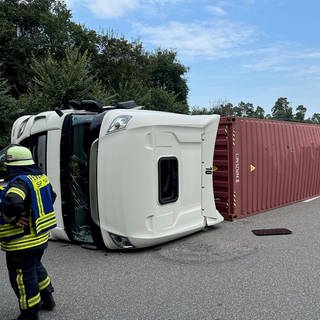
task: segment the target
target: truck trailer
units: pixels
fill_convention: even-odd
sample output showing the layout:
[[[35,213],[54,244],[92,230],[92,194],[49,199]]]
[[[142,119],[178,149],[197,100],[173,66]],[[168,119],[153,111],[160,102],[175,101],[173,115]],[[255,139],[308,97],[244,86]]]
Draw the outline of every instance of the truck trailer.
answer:
[[[49,176],[57,196],[54,206],[57,218],[57,227],[51,231],[51,238],[113,249],[123,249],[140,248],[157,245],[195,232],[221,222],[223,218],[215,207],[212,176],[214,148],[219,121],[219,115],[201,116],[193,116],[137,109],[129,103],[120,104],[116,107],[103,107],[92,101],[83,101],[79,103],[72,103],[70,109],[44,112],[34,115],[25,115],[16,120],[12,128],[11,141],[30,148],[36,163]]]
[[[320,195],[320,126],[316,124],[261,119],[230,117],[221,117],[215,143],[214,160],[214,173],[213,177],[215,196],[215,204],[220,213],[224,216],[225,220],[232,220],[246,217],[300,201],[312,198]]]

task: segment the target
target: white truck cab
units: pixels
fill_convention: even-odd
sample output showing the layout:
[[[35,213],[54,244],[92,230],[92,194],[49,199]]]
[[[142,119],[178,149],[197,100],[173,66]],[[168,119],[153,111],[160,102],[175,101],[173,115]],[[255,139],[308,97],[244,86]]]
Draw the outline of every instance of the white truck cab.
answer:
[[[20,117],[14,124],[12,131],[12,143],[18,143],[28,147],[32,150],[36,163],[47,173],[57,194],[55,205],[58,225],[51,233],[51,238],[108,247],[110,249],[142,248],[155,245],[181,237],[220,222],[224,219],[215,208],[212,178],[212,165],[214,148],[219,119],[219,115],[201,116],[192,116],[145,110],[113,108],[92,108],[84,100],[82,108],[44,112],[37,115]]]

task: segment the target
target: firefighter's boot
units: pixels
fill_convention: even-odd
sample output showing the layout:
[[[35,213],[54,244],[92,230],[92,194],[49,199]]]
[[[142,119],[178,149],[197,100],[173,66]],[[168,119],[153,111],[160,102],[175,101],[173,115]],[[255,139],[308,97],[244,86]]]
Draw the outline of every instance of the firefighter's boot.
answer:
[[[52,294],[48,294],[50,295],[43,296],[42,299],[41,309],[49,311],[52,311],[56,305],[56,303],[55,302]]]
[[[31,316],[26,316],[22,314],[20,314],[18,318],[13,320],[39,320],[39,314],[37,313]]]

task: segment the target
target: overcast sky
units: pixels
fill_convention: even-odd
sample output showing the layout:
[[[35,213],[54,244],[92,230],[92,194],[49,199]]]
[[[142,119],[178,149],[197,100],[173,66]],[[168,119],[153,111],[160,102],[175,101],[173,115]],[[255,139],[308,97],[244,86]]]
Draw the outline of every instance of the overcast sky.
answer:
[[[262,106],[268,114],[278,97],[287,97],[294,110],[300,103],[308,109],[308,116],[320,111],[320,1],[315,0],[155,0],[66,0],[72,12],[74,21],[100,33],[112,30],[129,40],[139,39],[146,50],[151,51],[157,48],[177,50],[178,60],[190,69],[187,75],[189,90],[189,103],[191,107],[195,106],[208,107],[221,102],[230,102],[235,105],[242,101]]]

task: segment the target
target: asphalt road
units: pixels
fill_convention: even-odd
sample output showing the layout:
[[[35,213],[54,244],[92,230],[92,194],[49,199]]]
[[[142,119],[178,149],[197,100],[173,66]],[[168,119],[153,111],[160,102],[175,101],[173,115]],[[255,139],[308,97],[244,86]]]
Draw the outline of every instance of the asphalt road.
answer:
[[[155,248],[129,253],[109,252],[84,249],[78,246],[60,242],[51,242],[43,260],[53,279],[57,308],[52,312],[41,312],[40,319],[73,320],[104,320],[147,319],[154,320],[185,319],[236,320],[320,320],[320,277],[319,273],[320,261],[320,198],[310,202],[303,202],[232,222],[225,222],[213,228]],[[0,253],[0,320],[9,320],[18,315],[17,303],[8,281],[4,253]],[[251,231],[252,229],[286,227],[293,232],[289,235],[267,236],[257,237]]]

